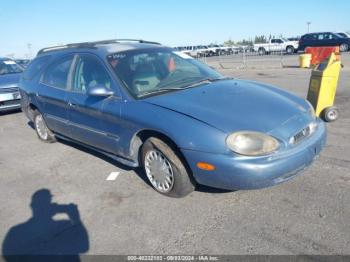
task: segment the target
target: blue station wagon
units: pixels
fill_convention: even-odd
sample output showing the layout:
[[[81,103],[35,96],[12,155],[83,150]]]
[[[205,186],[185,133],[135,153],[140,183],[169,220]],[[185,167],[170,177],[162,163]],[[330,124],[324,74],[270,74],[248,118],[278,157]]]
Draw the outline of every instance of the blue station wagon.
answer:
[[[307,167],[321,151],[326,141],[326,125],[316,116],[312,107],[307,101],[285,91],[268,85],[225,77],[197,60],[156,43],[139,40],[110,40],[106,41],[72,44],[42,49],[30,64],[21,79],[22,109],[33,123],[39,139],[52,143],[58,138],[76,142],[107,155],[126,165],[133,167],[142,167],[150,183],[158,192],[171,197],[183,197],[193,191],[198,184],[229,190],[256,189],[271,186],[288,180]]]

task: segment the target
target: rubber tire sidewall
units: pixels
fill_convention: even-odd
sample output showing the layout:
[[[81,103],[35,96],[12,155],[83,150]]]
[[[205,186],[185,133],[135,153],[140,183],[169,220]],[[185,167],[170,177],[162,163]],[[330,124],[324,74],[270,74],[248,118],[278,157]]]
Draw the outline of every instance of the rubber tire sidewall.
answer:
[[[346,52],[349,51],[349,45],[344,43],[345,44],[341,44],[339,48],[341,49],[341,46],[345,46],[347,47],[343,50],[339,50],[342,52]]]
[[[260,56],[261,55],[262,57],[262,55],[266,55],[267,52],[266,51],[264,48],[259,48],[258,52]]]
[[[295,51],[293,46],[288,46],[286,50],[287,54],[290,55],[294,53],[294,51]],[[291,52],[288,51],[289,49],[290,51]]]
[[[174,184],[172,188],[169,192],[165,193],[160,192],[154,188],[152,184],[150,183],[152,186],[157,192],[170,197],[179,198],[184,197],[194,191],[195,187],[195,183],[185,166],[178,153],[162,140],[157,138],[152,137],[147,139],[143,145],[141,151],[141,156],[142,166],[145,174],[148,180],[146,173],[144,164],[145,162],[145,157],[148,151],[153,150],[158,150],[167,158],[170,163],[172,167],[174,179]]]
[[[37,135],[40,140],[45,142],[47,143],[51,143],[56,142],[56,139],[54,135],[49,129],[46,124],[44,117],[42,116],[44,122],[47,129],[48,135],[46,140],[42,139],[39,134],[36,127],[35,121],[36,117],[42,115],[38,110],[35,110],[33,113],[33,122],[35,130]]]

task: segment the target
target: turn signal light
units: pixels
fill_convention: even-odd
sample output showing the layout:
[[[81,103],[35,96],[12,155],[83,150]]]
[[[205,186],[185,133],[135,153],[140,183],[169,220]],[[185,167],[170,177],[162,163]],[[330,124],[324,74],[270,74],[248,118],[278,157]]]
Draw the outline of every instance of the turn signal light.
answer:
[[[198,168],[204,170],[208,171],[212,171],[215,170],[215,166],[208,163],[202,162],[198,162],[197,165]]]

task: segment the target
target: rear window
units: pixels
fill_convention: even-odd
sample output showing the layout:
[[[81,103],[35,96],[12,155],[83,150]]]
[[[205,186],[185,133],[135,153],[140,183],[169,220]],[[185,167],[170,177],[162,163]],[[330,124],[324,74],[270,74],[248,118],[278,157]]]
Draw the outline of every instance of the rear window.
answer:
[[[51,56],[45,56],[34,59],[31,63],[30,63],[25,71],[24,70],[23,78],[29,80],[33,79],[49,62],[51,60]]]

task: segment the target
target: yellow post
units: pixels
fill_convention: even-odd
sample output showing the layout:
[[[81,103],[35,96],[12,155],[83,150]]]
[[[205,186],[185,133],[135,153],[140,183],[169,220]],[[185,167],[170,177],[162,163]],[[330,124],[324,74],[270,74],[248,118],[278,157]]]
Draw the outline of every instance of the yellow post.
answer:
[[[314,69],[312,71],[307,98],[309,102],[313,105],[317,116],[321,116],[327,121],[334,121],[338,116],[338,112],[333,106],[335,98],[338,81],[341,67],[341,62],[337,60],[335,55],[333,52],[330,57],[321,63]]]

